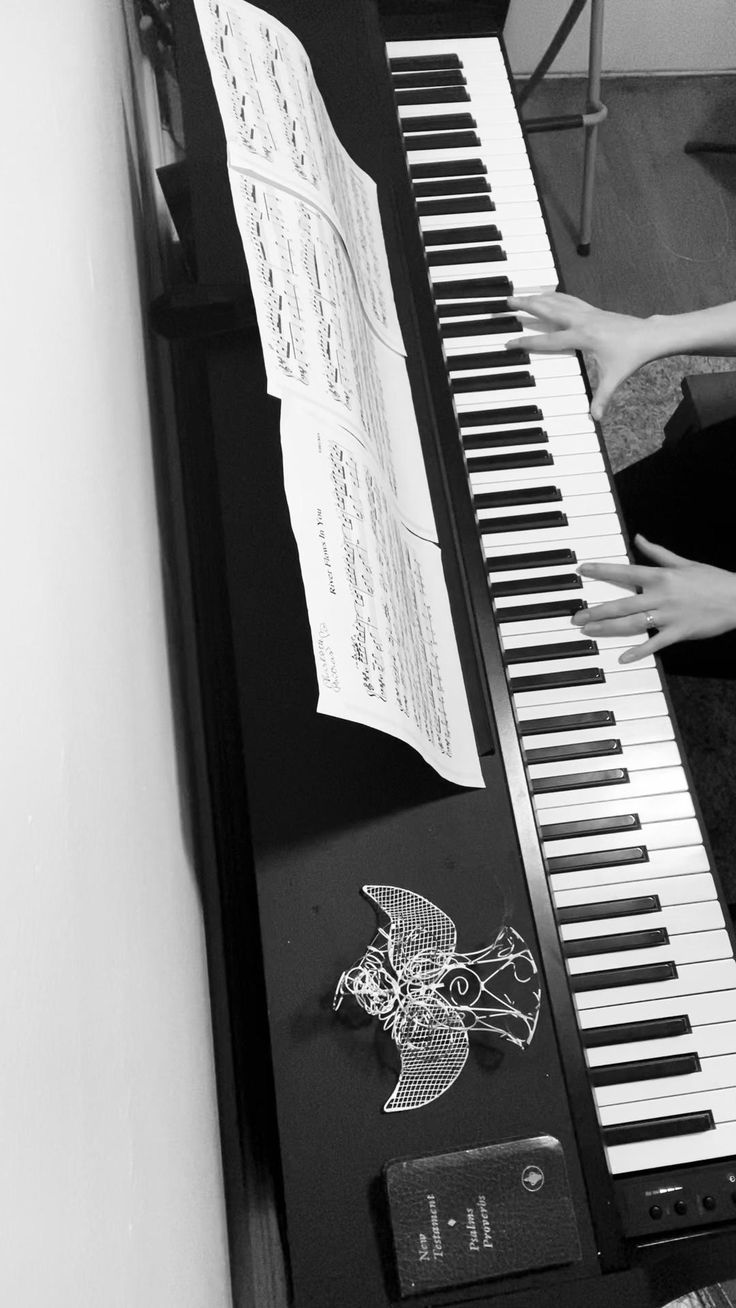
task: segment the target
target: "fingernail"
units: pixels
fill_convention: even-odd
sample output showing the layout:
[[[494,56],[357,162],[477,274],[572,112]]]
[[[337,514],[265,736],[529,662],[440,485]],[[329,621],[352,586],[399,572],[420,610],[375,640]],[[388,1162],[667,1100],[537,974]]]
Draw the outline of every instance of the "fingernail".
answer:
[[[628,650],[620,655],[618,661],[621,664],[630,663],[636,660],[637,656],[635,651]]]

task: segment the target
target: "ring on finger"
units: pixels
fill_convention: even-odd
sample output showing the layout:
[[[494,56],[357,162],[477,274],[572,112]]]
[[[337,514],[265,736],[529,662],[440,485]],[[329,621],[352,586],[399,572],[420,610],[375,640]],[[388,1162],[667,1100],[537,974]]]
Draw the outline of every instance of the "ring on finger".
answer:
[[[648,612],[644,615],[645,619],[645,630],[648,634],[652,634],[658,630],[658,626],[655,617],[651,612]]]

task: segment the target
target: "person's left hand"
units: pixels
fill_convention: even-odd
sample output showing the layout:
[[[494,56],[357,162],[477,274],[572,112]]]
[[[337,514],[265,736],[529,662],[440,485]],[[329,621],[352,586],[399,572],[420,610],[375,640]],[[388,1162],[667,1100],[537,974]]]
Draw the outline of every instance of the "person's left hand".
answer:
[[[641,635],[645,631],[657,628],[651,639],[625,650],[619,657],[620,664],[632,663],[675,643],[716,636],[736,627],[736,573],[683,558],[639,535],[635,539],[638,549],[658,566],[593,563],[580,565],[580,575],[630,587],[633,592],[619,599],[595,605],[574,615],[571,621],[589,637]]]

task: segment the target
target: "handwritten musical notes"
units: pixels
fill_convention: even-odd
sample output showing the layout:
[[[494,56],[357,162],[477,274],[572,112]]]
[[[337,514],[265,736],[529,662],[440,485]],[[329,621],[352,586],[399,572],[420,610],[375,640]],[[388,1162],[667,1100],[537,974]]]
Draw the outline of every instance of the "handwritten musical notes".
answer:
[[[442,775],[460,785],[483,786],[457,648],[382,231],[375,184],[347,155],[332,127],[304,48],[289,30],[256,6],[234,0],[194,0],[227,141],[229,181],[262,341],[269,392],[282,400],[281,427],[286,495],[300,557],[319,684],[319,711],[379,728],[411,744]]]

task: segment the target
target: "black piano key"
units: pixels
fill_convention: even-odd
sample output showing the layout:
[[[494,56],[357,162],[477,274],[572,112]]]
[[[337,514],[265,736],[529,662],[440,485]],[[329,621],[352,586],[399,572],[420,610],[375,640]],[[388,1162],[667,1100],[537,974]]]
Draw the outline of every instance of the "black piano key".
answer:
[[[439,304],[438,312],[446,312],[441,303],[447,300],[464,299],[474,299],[486,296],[491,297],[505,297],[513,295],[512,283],[505,276],[489,276],[474,278],[464,278],[444,281],[435,285],[432,290],[435,301]]]
[[[427,253],[427,263],[429,267],[448,266],[459,264],[484,263],[506,261],[506,251],[499,245],[470,245],[455,249],[430,249]]]
[[[476,121],[471,112],[465,111],[438,115],[414,116],[405,120],[402,126],[405,136],[422,132],[436,133],[434,132],[470,129],[478,128]]]
[[[616,755],[622,753],[621,741],[613,738],[595,740],[528,749],[525,755],[527,763],[533,764],[576,759]],[[626,822],[629,826],[634,815],[628,815],[616,821]],[[573,646],[579,642],[568,642]],[[612,829],[606,826],[606,830]]]
[[[534,674],[508,678],[512,693],[516,694],[524,692],[568,687],[572,688],[596,684],[602,684],[605,680],[605,676],[602,670],[597,668],[588,668],[584,669],[564,670],[546,673],[542,672]]]
[[[527,487],[488,492],[478,492],[473,498],[477,510],[489,508],[558,501],[562,498],[560,490],[553,486],[529,484]],[[581,582],[580,574],[569,574]],[[535,586],[535,582],[531,580],[531,585]]]
[[[428,89],[434,87],[450,87],[466,85],[466,80],[461,67],[445,70],[416,70],[392,72],[392,81],[395,89],[400,90],[407,88]]]
[[[566,773],[534,779],[531,783],[531,789],[533,794],[544,794],[552,792],[591,788],[620,784],[627,784],[629,780],[629,774],[627,769],[619,767],[590,772],[572,773]]]
[[[511,349],[507,350],[482,350],[449,356],[448,361],[448,367],[452,372],[482,368],[489,369],[508,369],[529,364],[530,357],[527,351],[520,349]]]
[[[667,1057],[655,1058],[597,1067],[590,1070],[590,1079],[593,1086],[598,1087],[635,1083],[640,1081],[653,1080],[696,1073],[701,1070],[701,1063],[695,1052]]]
[[[543,412],[536,405],[519,405],[518,407],[474,410],[463,410],[459,415],[461,430],[478,426],[502,426],[511,422],[525,423],[531,425],[537,423],[543,419]]]
[[[481,141],[476,131],[470,129],[456,131],[407,133],[405,137],[405,144],[408,151],[480,147]]]
[[[528,620],[544,619],[552,617],[569,617],[587,606],[583,600],[571,599],[564,601],[552,601],[526,605],[512,606],[496,606],[495,613],[497,621],[501,623]]]
[[[589,638],[573,641],[548,644],[536,644],[506,651],[503,661],[508,665],[527,662],[590,656],[598,654],[598,644]],[[576,746],[562,746],[528,750],[525,756],[528,762],[546,761],[547,748],[565,751]],[[550,757],[568,758],[577,756],[564,752]],[[519,585],[525,586],[530,583],[525,578]],[[559,578],[548,578],[551,583]],[[531,755],[539,755],[539,758],[532,758]],[[495,593],[495,586],[490,590]],[[561,580],[566,580],[563,574]],[[514,583],[510,582],[501,585]]]
[[[616,832],[641,830],[641,823],[637,813],[625,813],[615,816],[604,816],[573,820],[551,824],[542,824],[540,828],[543,840],[565,839],[589,835],[604,834],[612,834]]]
[[[557,591],[582,588],[583,580],[578,574],[560,574],[547,577],[512,579],[492,584],[489,588],[492,598],[496,600],[507,597],[538,593],[553,593]],[[506,658],[506,663],[533,661],[538,655],[528,659]],[[559,657],[575,657],[573,653],[568,654],[567,650]],[[555,657],[551,653],[540,657],[547,658]],[[569,642],[582,645],[587,642]],[[596,648],[586,652],[596,653]]]
[[[615,726],[615,715],[610,709],[587,712],[561,715],[523,721],[518,726],[519,732],[522,736],[598,727]]]
[[[476,196],[449,197],[434,199],[417,199],[417,210],[420,217],[469,212],[493,212],[494,206],[489,195],[480,195]]]
[[[459,196],[469,194],[480,195],[490,193],[490,184],[486,175],[479,175],[457,180],[448,177],[424,181],[415,181],[412,189],[418,201],[423,197]],[[495,207],[491,199],[491,209]]]
[[[511,451],[495,455],[472,455],[467,459],[469,472],[488,472],[532,467],[551,466],[554,461],[552,455],[546,450],[529,450],[521,452]]]
[[[708,1109],[669,1117],[655,1118],[605,1127],[602,1130],[603,1143],[609,1147],[625,1144],[636,1143],[697,1133],[714,1129],[715,1125],[713,1115]]]
[[[527,427],[516,429],[500,429],[487,432],[478,432],[471,429],[463,433],[463,446],[466,452],[478,449],[488,449],[513,445],[525,446],[532,445],[549,444],[549,439],[545,429],[538,427]]]
[[[581,1030],[582,1042],[585,1048],[596,1048],[625,1043],[660,1039],[675,1038],[692,1033],[691,1022],[685,1014],[633,1022],[619,1023],[593,1029]]]
[[[463,376],[450,376],[450,382],[454,392],[460,394],[471,394],[477,391],[485,391],[505,389],[530,389],[536,387],[536,382],[532,374],[526,371],[505,373],[494,371],[486,374]]]
[[[482,513],[478,516],[481,533],[485,535],[491,535],[499,532],[544,529],[562,528],[568,525],[568,520],[566,514],[560,511],[549,511],[551,512],[532,513],[524,515],[490,518],[485,518]]]
[[[672,960],[663,962],[651,963],[573,975],[569,977],[570,988],[575,993],[583,993],[601,989],[616,989],[643,984],[652,984],[677,979],[678,973],[676,965]]]
[[[447,161],[430,161],[411,164],[409,170],[412,181],[444,176],[461,177],[486,174],[487,169],[482,159],[463,159]]]
[[[472,226],[445,228],[434,228],[423,233],[424,246],[437,245],[469,244],[487,241],[497,241],[501,239],[501,234],[498,228],[489,222]]]
[[[522,569],[562,566],[577,563],[577,556],[573,550],[565,549],[552,549],[499,556],[487,559],[486,564],[487,571],[494,573]]]
[[[647,930],[642,930],[581,939],[563,942],[563,953],[566,958],[574,958],[646,948],[660,947],[669,944],[669,934],[665,928],[655,928]]]
[[[619,849],[597,850],[590,852],[548,857],[546,861],[548,873],[552,875],[564,872],[591,871],[599,868],[648,863],[649,859],[648,850],[643,846],[627,846]]]
[[[610,919],[614,917],[623,917],[657,912],[661,912],[661,904],[658,895],[630,896],[607,901],[601,901],[562,907],[556,910],[557,924],[564,925]]]
[[[391,72],[415,71],[419,69],[459,69],[463,67],[460,57],[456,54],[451,52],[432,52],[422,55],[393,56],[388,61]]]
[[[457,301],[448,300],[438,301],[436,305],[440,320],[441,328],[444,328],[446,318],[461,317],[502,315],[508,316],[508,299],[496,296]],[[499,350],[495,353],[516,353],[516,347],[512,350],[504,351]]]
[[[440,319],[440,334],[447,339],[477,335],[499,335],[523,330],[520,320],[514,317],[499,314],[499,315],[465,319],[461,322],[446,322]]]
[[[465,85],[435,87],[433,88],[411,89],[394,88],[394,94],[397,105],[407,105],[470,102],[470,96]]]

